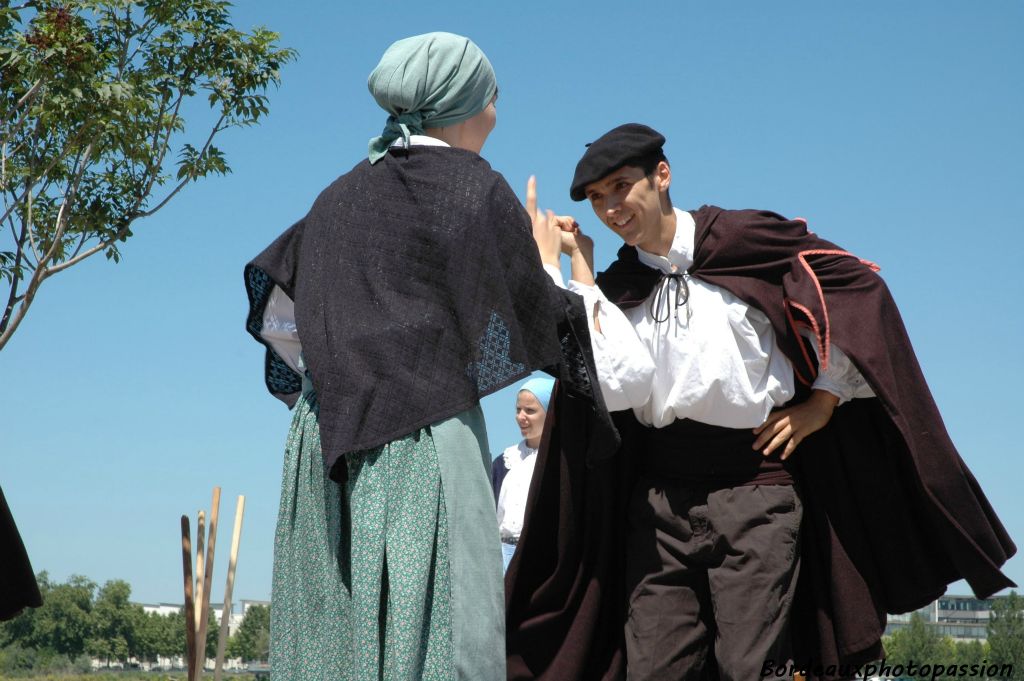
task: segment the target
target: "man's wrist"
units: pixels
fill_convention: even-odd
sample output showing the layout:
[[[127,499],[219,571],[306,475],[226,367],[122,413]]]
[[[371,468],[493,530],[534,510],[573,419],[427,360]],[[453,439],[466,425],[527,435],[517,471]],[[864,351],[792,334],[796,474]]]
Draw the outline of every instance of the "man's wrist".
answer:
[[[588,258],[588,254],[579,249],[575,249],[570,256],[571,265],[572,279],[586,285],[594,285],[594,280],[592,260],[592,255]]]
[[[831,413],[840,401],[840,398],[831,392],[820,388],[814,388],[809,399],[818,404],[822,409],[826,409]]]
[[[570,261],[578,261],[585,264],[589,267],[592,267],[593,257],[593,252],[592,248],[589,249],[578,247],[573,249],[570,255]]]

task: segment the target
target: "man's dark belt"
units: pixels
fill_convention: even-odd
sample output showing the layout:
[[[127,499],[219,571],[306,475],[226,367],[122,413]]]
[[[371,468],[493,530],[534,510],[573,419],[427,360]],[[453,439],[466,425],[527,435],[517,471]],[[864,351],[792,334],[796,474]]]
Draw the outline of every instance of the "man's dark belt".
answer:
[[[752,485],[790,485],[794,482],[786,463],[779,458],[782,446],[767,457],[752,448],[755,437],[751,429],[744,428],[736,429],[710,425],[683,418],[661,428],[646,427],[641,429],[641,444],[636,460],[640,473],[716,488]]]

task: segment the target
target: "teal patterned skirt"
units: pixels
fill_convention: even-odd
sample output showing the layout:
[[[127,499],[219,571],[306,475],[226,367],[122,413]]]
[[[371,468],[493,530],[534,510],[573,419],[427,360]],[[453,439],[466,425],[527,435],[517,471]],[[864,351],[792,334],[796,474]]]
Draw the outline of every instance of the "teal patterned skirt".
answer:
[[[272,681],[455,680],[505,680],[503,582],[497,526],[489,480],[489,457],[482,411],[477,407],[377,448],[347,454],[348,482],[341,486],[326,477],[323,467],[315,395],[307,391],[297,404],[286,447],[281,500],[275,539],[270,646]]]

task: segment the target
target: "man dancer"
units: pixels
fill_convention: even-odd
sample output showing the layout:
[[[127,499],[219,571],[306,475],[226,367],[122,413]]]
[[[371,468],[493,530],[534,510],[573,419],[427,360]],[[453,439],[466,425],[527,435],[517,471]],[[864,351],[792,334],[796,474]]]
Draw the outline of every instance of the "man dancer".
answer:
[[[948,582],[964,575],[980,595],[1011,585],[997,568],[1016,550],[952,446],[915,361],[894,304],[872,265],[807,232],[805,225],[768,212],[724,210],[706,206],[690,213],[673,208],[670,198],[671,170],[663,151],[664,137],[647,126],[627,123],[594,141],[578,163],[570,192],[572,200],[588,199],[599,219],[625,241],[616,262],[594,282],[591,241],[564,220],[563,250],[571,256],[573,289],[586,303],[599,382],[609,410],[630,410],[640,426],[623,450],[636,461],[637,477],[627,511],[625,644],[629,679],[699,679],[714,665],[722,680],[760,679],[767,664],[777,667],[791,659],[791,615],[796,598],[807,611],[801,634],[805,662],[862,662],[877,656],[884,611],[917,607],[937,596]],[[891,494],[907,501],[907,522],[893,522],[869,512],[843,525],[845,485],[872,474],[892,470]],[[928,566],[864,568],[877,547],[908,541],[930,558]],[[801,541],[801,514],[806,503],[809,511]]]

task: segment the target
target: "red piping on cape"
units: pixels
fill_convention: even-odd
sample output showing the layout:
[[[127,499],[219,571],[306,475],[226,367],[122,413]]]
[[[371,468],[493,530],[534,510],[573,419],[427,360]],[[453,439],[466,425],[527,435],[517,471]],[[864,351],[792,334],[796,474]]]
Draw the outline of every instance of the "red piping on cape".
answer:
[[[807,260],[807,256],[820,255],[828,255],[852,257],[856,258],[863,264],[876,272],[880,270],[879,266],[873,262],[862,259],[847,251],[835,249],[811,249],[799,252],[798,257],[803,267],[812,279],[817,290],[825,324],[824,339],[813,316],[807,308],[791,300],[787,300],[788,304],[798,309],[806,315],[813,328],[819,348],[819,364],[820,370],[827,370],[829,361],[830,335],[830,324],[827,306],[821,285],[817,276]],[[791,325],[793,322],[790,316]]]
[[[791,308],[796,308],[806,316],[810,323],[810,327],[819,346],[818,354],[821,358],[820,332],[817,323],[809,309],[798,303],[786,297],[786,314],[791,327],[798,337],[797,342],[806,361],[811,369],[812,380],[808,380],[794,367],[797,377],[806,385],[811,386],[813,378],[816,378],[819,368],[812,362],[800,337],[798,324],[794,319],[792,315]],[[827,369],[827,364],[821,362],[820,369]]]
[[[807,386],[811,386],[814,379],[817,373],[817,364],[812,361],[800,336],[800,326],[811,328],[806,324],[796,322],[792,315],[790,306],[795,304],[788,298],[784,298],[784,309],[791,329],[793,329],[797,336],[797,342],[811,375],[811,379],[806,378],[796,365],[793,366],[794,373],[799,381]]]

